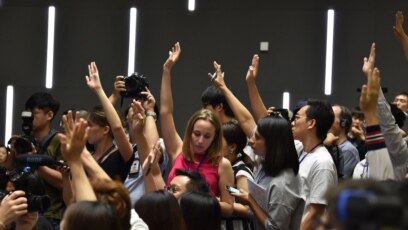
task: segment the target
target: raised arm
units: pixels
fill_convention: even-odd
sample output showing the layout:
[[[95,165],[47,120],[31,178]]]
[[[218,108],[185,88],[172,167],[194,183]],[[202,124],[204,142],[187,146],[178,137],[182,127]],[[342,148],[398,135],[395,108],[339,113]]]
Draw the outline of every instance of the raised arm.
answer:
[[[161,159],[162,151],[160,146],[160,142],[157,142],[151,150],[151,151],[143,164],[143,168],[144,180],[145,189],[147,192],[156,191],[164,188],[165,187],[165,183],[160,170],[159,163],[158,164],[160,157]]]
[[[402,11],[397,11],[397,12],[395,15],[395,26],[393,27],[395,36],[400,40],[405,56],[408,62],[408,37],[404,30],[403,26],[404,20],[404,16]]]
[[[393,166],[381,132],[377,110],[377,103],[380,92],[380,71],[375,67],[373,70],[368,70],[367,75],[367,84],[363,85],[360,98],[360,107],[364,114],[366,122],[367,139],[366,140],[367,149],[366,160],[368,163],[368,177],[374,179],[382,180],[391,179],[395,179]]]
[[[154,119],[150,116],[146,116],[144,108],[142,106],[141,102],[133,100],[130,107],[128,117],[129,115],[129,130],[132,137],[136,141],[138,149],[139,158],[142,165],[150,151],[149,141],[146,137],[145,132],[154,132],[154,131],[146,131],[146,125],[150,123],[155,123]],[[157,133],[156,129],[155,133]],[[156,140],[157,141],[158,137]]]
[[[94,192],[85,173],[82,162],[81,157],[82,151],[84,150],[87,137],[87,121],[81,119],[76,122],[74,127],[72,133],[68,134],[59,134],[60,139],[61,143],[61,150],[66,161],[70,169],[72,177],[72,183],[75,190],[73,193],[75,196],[75,200],[76,202],[84,200],[95,201],[96,197]]]
[[[143,101],[142,105],[146,115],[146,119],[144,132],[149,146],[152,146],[156,144],[159,139],[159,136],[156,123],[157,119],[157,115],[154,108],[155,108],[156,101],[155,98],[151,92],[147,87],[146,91],[141,93],[146,96],[146,100]]]
[[[172,163],[176,159],[177,155],[181,152],[182,148],[182,140],[178,134],[175,126],[173,114],[173,101],[171,85],[171,71],[174,65],[177,61],[180,55],[181,51],[180,44],[177,42],[172,48],[169,52],[169,56],[163,66],[163,70],[161,87],[160,98],[160,119],[161,129],[162,135],[166,149],[170,156]]]
[[[126,162],[133,157],[133,149],[131,143],[130,143],[123,127],[120,119],[114,107],[106,95],[102,87],[99,76],[99,73],[95,62],[92,62],[88,67],[89,75],[85,77],[89,88],[94,91],[98,98],[104,110],[115,140],[120,153],[125,162]]]
[[[246,80],[248,91],[248,93],[251,105],[255,120],[258,120],[266,116],[267,116],[268,112],[266,107],[264,104],[257,87],[256,82],[256,78],[258,74],[259,68],[259,57],[256,53],[252,59],[251,65],[250,65],[246,76]]]
[[[238,121],[240,126],[245,133],[249,138],[252,137],[253,132],[256,126],[255,121],[251,114],[248,110],[235,96],[226,85],[224,81],[224,73],[221,69],[221,65],[214,61],[213,65],[216,71],[216,75],[214,77],[209,73],[211,80],[215,86],[219,88],[224,95],[227,101]]]

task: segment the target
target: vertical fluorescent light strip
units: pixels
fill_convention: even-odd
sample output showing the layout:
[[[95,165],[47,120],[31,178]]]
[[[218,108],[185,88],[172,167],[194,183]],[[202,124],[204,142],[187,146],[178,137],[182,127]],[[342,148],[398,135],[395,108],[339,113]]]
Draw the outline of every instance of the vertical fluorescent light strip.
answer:
[[[290,100],[290,96],[289,92],[285,92],[283,93],[283,97],[282,108],[285,109],[289,109],[289,108],[290,104],[289,106]]]
[[[12,85],[8,85],[7,87],[6,106],[6,110],[5,131],[5,141],[4,139],[5,146],[11,137],[12,132],[13,114],[14,95],[14,88]]]
[[[48,27],[47,48],[47,52],[46,73],[46,88],[50,89],[51,87],[52,89],[53,79],[53,66],[54,46],[54,41],[55,21],[55,7],[51,5],[48,9]]]
[[[334,13],[335,13],[333,9],[329,9],[327,15],[327,32],[326,53],[326,59],[325,80],[325,95],[331,95],[332,87],[332,80],[333,50],[333,42],[334,36],[333,38],[334,32]]]
[[[136,37],[136,27],[137,13],[137,9],[134,7],[133,6],[130,10],[130,16],[129,39],[129,50],[128,55],[129,53],[128,60],[128,75],[130,75],[134,73],[135,71],[135,57]]]
[[[188,10],[191,12],[195,11],[195,0],[188,0]]]

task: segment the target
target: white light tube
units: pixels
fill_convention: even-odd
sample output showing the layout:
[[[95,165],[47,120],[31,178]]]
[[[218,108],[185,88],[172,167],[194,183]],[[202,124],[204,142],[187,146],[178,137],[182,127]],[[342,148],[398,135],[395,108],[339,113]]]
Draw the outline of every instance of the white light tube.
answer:
[[[289,92],[285,92],[283,93],[283,97],[282,108],[285,109],[289,109],[290,103],[290,94]]]
[[[10,139],[12,134],[13,114],[14,94],[14,88],[12,85],[8,85],[7,87],[6,104],[6,110],[5,131],[5,138],[4,142],[6,146],[9,139]]]
[[[331,95],[332,87],[332,71],[333,59],[333,55],[334,25],[334,15],[335,13],[333,9],[329,9],[327,15],[327,32],[326,53],[326,59],[325,80],[325,95]]]
[[[195,11],[195,0],[188,0],[188,10],[191,12]]]
[[[51,5],[48,9],[48,26],[47,47],[47,51],[46,72],[46,88],[50,89],[51,87],[52,89],[53,79],[53,66],[54,46],[54,42],[55,22],[55,7]]]
[[[135,71],[135,58],[136,36],[137,16],[137,9],[134,7],[133,6],[130,10],[130,14],[129,39],[129,48],[128,55],[129,53],[128,60],[128,75],[130,75],[134,73]]]

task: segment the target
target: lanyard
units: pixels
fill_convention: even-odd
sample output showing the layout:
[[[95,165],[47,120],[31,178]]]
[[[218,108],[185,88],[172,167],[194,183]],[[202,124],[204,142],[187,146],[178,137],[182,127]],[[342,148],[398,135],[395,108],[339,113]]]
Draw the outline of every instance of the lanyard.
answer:
[[[194,170],[198,172],[199,169],[206,159],[207,155],[206,153],[203,158],[202,158],[197,166]],[[189,161],[186,162],[187,166],[187,170],[190,170],[191,162]]]
[[[103,159],[115,148],[115,146],[113,143],[112,146],[101,155],[97,161],[100,165],[101,164]]]
[[[299,156],[299,164],[301,164],[303,160],[307,157],[308,154],[312,152],[323,143],[320,142],[316,145],[308,152],[303,151],[302,153],[301,156]],[[303,154],[304,153],[306,153],[302,158],[301,157]]]

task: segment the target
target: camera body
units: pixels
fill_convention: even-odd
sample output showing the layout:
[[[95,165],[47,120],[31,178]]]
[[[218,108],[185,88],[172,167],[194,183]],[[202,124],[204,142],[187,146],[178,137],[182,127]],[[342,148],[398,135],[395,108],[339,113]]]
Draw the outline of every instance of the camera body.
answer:
[[[22,166],[13,171],[9,176],[11,182],[13,183],[16,190],[21,190],[25,192],[25,196],[27,199],[27,203],[28,207],[27,208],[29,212],[33,211],[37,211],[44,212],[49,208],[50,204],[50,197],[45,194],[44,184],[39,176],[36,171],[29,166]]]
[[[146,87],[149,87],[147,80],[143,75],[136,72],[136,73],[133,74],[124,78],[125,85],[126,89],[126,91],[119,92],[123,99],[124,98],[147,99],[146,98],[146,96],[140,93],[146,91]]]

